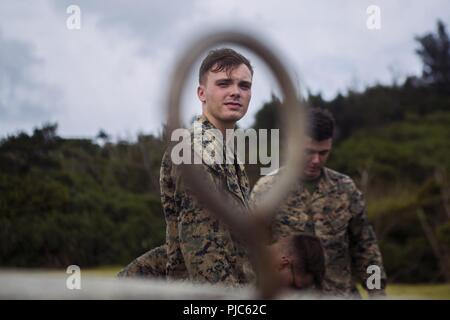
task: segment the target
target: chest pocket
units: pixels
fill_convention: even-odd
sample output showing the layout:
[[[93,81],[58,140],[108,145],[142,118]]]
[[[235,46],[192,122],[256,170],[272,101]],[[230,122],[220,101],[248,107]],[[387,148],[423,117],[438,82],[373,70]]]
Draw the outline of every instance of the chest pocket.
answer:
[[[308,232],[307,224],[308,220],[308,216],[300,211],[292,210],[282,210],[278,212],[274,220],[275,220],[272,226],[274,231],[276,235],[281,236],[285,236],[290,235],[294,233],[303,233]]]
[[[326,202],[314,208],[316,229],[317,233],[324,236],[333,238],[345,235],[352,216],[349,210],[349,204],[347,200],[344,196],[336,194],[337,195],[330,196],[326,198]]]
[[[339,212],[336,212],[327,216],[324,220],[324,226],[331,232],[335,234],[338,234],[345,231],[346,230],[348,225],[351,218],[351,214],[346,210],[343,210]]]

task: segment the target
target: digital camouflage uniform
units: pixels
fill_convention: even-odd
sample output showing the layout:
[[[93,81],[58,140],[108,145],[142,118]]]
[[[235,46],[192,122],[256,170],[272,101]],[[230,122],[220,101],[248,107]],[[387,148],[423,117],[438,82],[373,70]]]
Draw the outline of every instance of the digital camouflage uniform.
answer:
[[[160,180],[162,202],[166,223],[166,238],[167,258],[166,273],[168,278],[179,279],[188,279],[198,282],[220,283],[228,285],[239,285],[251,281],[253,276],[246,252],[242,246],[223,223],[219,221],[194,198],[191,191],[187,188],[183,182],[180,165],[175,165],[171,159],[171,147],[164,154],[161,167]],[[205,163],[197,165],[206,172],[206,178],[210,180],[215,189],[210,192],[219,192],[226,202],[231,212],[237,212],[236,208],[243,209],[248,209],[249,197],[250,192],[248,180],[242,165],[234,164],[209,164]],[[195,141],[205,148],[203,157],[214,157],[214,152],[224,152],[223,143],[207,130],[216,128],[202,115],[193,123],[201,128],[203,135],[194,135],[191,129],[191,136]]]
[[[144,277],[164,279],[166,278],[166,269],[167,259],[166,246],[162,245],[151,250],[145,253],[137,258],[129,264],[122,270],[118,273],[117,277]]]
[[[381,268],[382,289],[378,290],[369,290],[369,294],[383,294],[386,276],[383,268],[382,259],[374,231],[369,223],[362,194],[356,187],[351,178],[330,169],[324,168],[321,176],[312,194],[298,182],[279,207],[272,224],[272,234],[274,239],[295,233],[304,233],[317,236],[321,241],[324,248],[326,264],[326,271],[324,281],[324,291],[330,294],[351,297],[358,297],[354,279],[361,281],[365,288],[366,280],[371,274],[367,274],[367,266],[376,265]],[[258,205],[263,196],[269,191],[279,175],[275,173],[261,178],[254,187],[250,197],[254,206]]]

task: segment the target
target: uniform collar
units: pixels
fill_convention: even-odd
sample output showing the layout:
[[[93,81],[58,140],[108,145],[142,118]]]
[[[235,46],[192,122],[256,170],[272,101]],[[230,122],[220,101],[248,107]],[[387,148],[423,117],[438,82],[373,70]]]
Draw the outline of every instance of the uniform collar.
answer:
[[[199,146],[203,146],[203,158],[206,165],[219,172],[223,171],[223,167],[231,164],[218,164],[214,163],[214,154],[221,153],[225,158],[224,141],[225,137],[221,136],[220,130],[215,127],[204,115],[199,115],[196,119],[193,124],[193,128],[201,128],[201,135],[194,135],[194,140]],[[244,172],[245,168],[243,162],[239,160],[235,150],[234,154],[230,156],[238,160],[238,165],[240,170]]]
[[[324,167],[322,170],[321,176],[317,184],[317,187],[315,193],[321,194],[325,194],[333,191],[337,189],[337,182],[331,177],[330,173],[330,169]]]

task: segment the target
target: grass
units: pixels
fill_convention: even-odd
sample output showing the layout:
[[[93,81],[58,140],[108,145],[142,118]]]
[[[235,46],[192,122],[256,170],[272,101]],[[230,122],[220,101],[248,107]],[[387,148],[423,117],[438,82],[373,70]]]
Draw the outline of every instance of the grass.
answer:
[[[431,299],[442,300],[450,300],[450,284],[388,284],[386,292],[388,298],[395,299],[416,299],[427,300]],[[358,289],[364,299],[367,299],[368,296],[366,291],[360,286],[358,286]]]
[[[407,298],[430,299],[441,299],[450,300],[450,284],[413,284],[415,285],[407,284],[392,284],[387,286],[387,292],[388,296],[402,298]]]
[[[114,277],[116,276],[119,271],[121,271],[124,266],[103,266],[101,267],[85,269],[82,270],[82,274],[95,276]]]

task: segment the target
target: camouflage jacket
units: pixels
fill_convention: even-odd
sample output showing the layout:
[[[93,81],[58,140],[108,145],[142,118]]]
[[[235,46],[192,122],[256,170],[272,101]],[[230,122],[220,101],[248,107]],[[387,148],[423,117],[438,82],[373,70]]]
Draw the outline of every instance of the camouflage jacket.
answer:
[[[235,285],[247,283],[251,280],[252,272],[245,250],[223,223],[219,221],[206,209],[197,200],[183,182],[180,165],[175,165],[171,159],[171,147],[164,154],[160,174],[161,197],[166,223],[166,235],[167,257],[166,273],[168,278],[187,279],[198,282],[220,283],[228,285]],[[232,212],[237,211],[232,208],[248,209],[250,189],[247,176],[242,165],[232,164],[222,164],[203,162],[202,164],[198,164],[215,187],[216,191],[227,197],[227,204]],[[203,158],[223,150],[223,142],[207,132],[215,127],[202,115],[193,123],[202,129],[202,136],[194,135],[191,129],[191,137],[205,148]]]
[[[351,178],[330,169],[324,168],[320,179],[312,194],[299,182],[283,201],[275,215],[272,225],[272,235],[276,238],[294,233],[305,233],[315,235],[321,240],[325,254],[326,269],[324,283],[324,290],[330,294],[352,297],[359,297],[354,280],[358,279],[367,290],[366,279],[372,274],[367,272],[367,267],[371,265],[380,266],[381,284],[380,290],[368,290],[369,294],[380,295],[384,294],[384,286],[386,278],[383,266],[382,259],[374,231],[369,223],[362,194],[356,187]],[[251,195],[251,201],[256,207],[264,195],[271,187],[279,175],[275,174],[262,177],[256,184]]]

